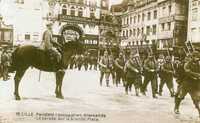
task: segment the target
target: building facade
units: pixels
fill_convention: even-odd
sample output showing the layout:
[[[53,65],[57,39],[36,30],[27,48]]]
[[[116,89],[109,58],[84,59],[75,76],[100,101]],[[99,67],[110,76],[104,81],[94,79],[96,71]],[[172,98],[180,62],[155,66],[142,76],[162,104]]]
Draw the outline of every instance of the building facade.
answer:
[[[81,40],[85,43],[87,47],[93,48],[97,48],[100,44],[104,44],[105,39],[104,39],[106,32],[105,30],[108,30],[108,28],[112,28],[113,23],[112,23],[111,19],[107,18],[113,16],[110,16],[109,7],[109,1],[107,0],[66,0],[54,1],[49,0],[49,11],[47,14],[46,20],[48,21],[52,21],[53,23],[53,31],[55,35],[60,35],[64,37],[65,41],[72,40],[75,38],[79,38],[80,34],[82,36]],[[76,31],[80,32],[82,33],[76,33],[78,32]]]
[[[187,16],[188,18],[187,10],[188,2],[185,0],[180,1],[174,0],[158,0],[158,9],[159,13],[158,17],[158,26],[159,30],[158,35],[158,40],[159,48],[162,49],[167,47],[171,47],[177,45],[182,45],[186,42],[187,38]]]
[[[47,6],[45,8],[45,1],[41,0],[2,0],[2,2],[0,12],[2,15],[6,24],[10,24],[13,25],[13,29],[14,33],[13,42],[14,45],[21,45],[30,44],[39,45],[41,40],[41,34],[44,29],[44,23],[43,21],[44,11]]]
[[[200,34],[199,36],[200,32],[200,0],[190,0],[189,2],[188,17],[188,36],[187,40],[192,42],[193,43],[199,43],[200,41]]]
[[[179,42],[184,41],[186,40],[186,36],[187,16],[186,11],[187,7],[187,3],[183,1],[171,0],[130,0],[128,4],[128,9],[122,16],[122,29],[121,33],[122,39],[122,46],[126,46],[127,44],[134,45],[139,45],[146,46],[144,45],[156,44],[159,49],[163,49],[167,46],[173,47],[171,46],[174,44],[179,44]]]

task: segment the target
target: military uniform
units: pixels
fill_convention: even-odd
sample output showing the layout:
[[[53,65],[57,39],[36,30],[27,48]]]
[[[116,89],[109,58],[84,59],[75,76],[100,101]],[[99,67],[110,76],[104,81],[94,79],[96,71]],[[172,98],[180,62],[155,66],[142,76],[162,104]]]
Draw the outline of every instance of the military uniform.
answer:
[[[134,84],[136,96],[139,96],[139,90],[141,86],[142,83],[141,68],[140,64],[136,57],[135,56],[132,60],[132,58],[127,61],[125,65],[124,72],[125,70],[126,83],[125,87],[125,91],[128,95],[128,90],[129,88],[131,92],[132,83],[133,84]]]
[[[199,53],[195,51],[192,55],[193,58],[185,63],[184,66],[184,75],[185,75],[180,84],[179,89],[175,98],[175,113],[179,113],[179,107],[182,100],[183,100],[187,93],[189,93],[193,101],[193,102],[199,113],[199,117],[200,115],[200,109],[199,105],[200,99],[200,70],[199,57],[198,55]],[[198,57],[198,60],[195,59]]]
[[[147,86],[151,80],[152,94],[153,98],[157,98],[156,94],[157,92],[157,73],[158,69],[157,67],[157,63],[154,59],[153,56],[151,56],[147,58],[144,62],[144,82],[142,86],[142,93],[144,93],[144,95],[147,87]]]
[[[117,87],[119,83],[120,84],[121,79],[122,79],[124,86],[125,84],[124,85],[125,80],[124,71],[125,62],[125,58],[124,60],[123,56],[119,57],[115,60],[115,66],[116,70],[115,68],[116,74],[116,85]]]
[[[160,78],[161,82],[160,80],[159,90],[159,94],[162,95],[163,87],[166,82],[166,84],[170,92],[172,98],[174,95],[174,91],[173,80],[173,76],[174,70],[172,64],[170,60],[171,60],[169,56],[165,59],[168,60],[163,64],[161,68]]]
[[[61,55],[57,49],[52,45],[56,44],[59,45],[57,42],[53,41],[53,33],[51,29],[49,28],[53,25],[50,23],[47,24],[48,29],[45,31],[44,31],[41,44],[41,48],[45,50],[52,60],[55,60],[56,63],[59,63],[61,60]],[[54,64],[53,61],[52,64]]]
[[[107,52],[106,55],[102,56],[102,58],[100,60],[99,64],[100,74],[101,72],[100,79],[100,85],[102,85],[102,81],[105,73],[106,85],[109,86],[109,78],[111,71],[111,70],[113,66],[112,67],[113,63],[112,65],[113,60],[112,62]]]

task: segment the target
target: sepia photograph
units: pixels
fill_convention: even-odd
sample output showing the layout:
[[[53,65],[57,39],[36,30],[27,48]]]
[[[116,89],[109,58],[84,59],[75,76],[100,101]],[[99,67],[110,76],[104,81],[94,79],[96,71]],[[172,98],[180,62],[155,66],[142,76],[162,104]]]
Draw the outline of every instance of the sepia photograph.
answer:
[[[200,123],[200,0],[0,0],[0,123]]]

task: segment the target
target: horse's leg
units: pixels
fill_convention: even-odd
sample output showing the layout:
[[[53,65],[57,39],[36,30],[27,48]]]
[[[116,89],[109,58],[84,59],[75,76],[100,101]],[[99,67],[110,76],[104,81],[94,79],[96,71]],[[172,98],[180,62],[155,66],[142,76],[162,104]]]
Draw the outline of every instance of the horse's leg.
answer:
[[[62,99],[64,98],[62,94],[62,83],[65,73],[65,71],[63,70],[58,70],[60,71],[56,72],[56,97]]]
[[[15,88],[14,95],[16,100],[20,100],[19,91],[18,93],[19,84],[26,70],[17,70],[14,78],[15,84]]]

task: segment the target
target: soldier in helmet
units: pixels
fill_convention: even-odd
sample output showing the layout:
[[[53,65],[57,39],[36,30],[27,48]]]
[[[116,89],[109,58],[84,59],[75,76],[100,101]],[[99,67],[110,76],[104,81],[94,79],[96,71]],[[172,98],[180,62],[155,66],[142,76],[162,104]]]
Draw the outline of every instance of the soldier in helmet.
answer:
[[[191,60],[187,61],[186,62],[184,65],[184,77],[181,82],[177,91],[177,93],[175,97],[175,107],[174,109],[175,113],[179,113],[179,107],[182,100],[183,100],[187,93],[189,93],[192,99],[195,106],[199,113],[199,117],[200,115],[200,109],[199,105],[200,101],[200,94],[199,96],[200,90],[200,65],[199,63],[200,59],[199,52],[195,51],[194,51],[191,56]]]
[[[157,73],[158,71],[157,62],[154,58],[153,54],[149,54],[147,59],[144,62],[144,73],[145,71],[144,78],[144,82],[142,86],[142,90],[141,90],[144,95],[145,95],[145,93],[147,86],[149,83],[150,82],[151,82],[152,92],[152,96],[153,98],[157,98],[156,93],[157,95]]]
[[[166,82],[166,84],[167,86],[171,95],[172,98],[174,96],[174,92],[173,79],[174,70],[171,62],[171,58],[172,57],[168,56],[167,55],[165,63],[163,64],[161,68],[160,78],[161,82],[160,80],[159,91],[159,95],[162,95],[163,87]]]
[[[137,58],[139,55],[136,53],[132,52],[131,51],[130,56],[129,60],[126,63],[124,68],[126,80],[125,89],[126,94],[128,94],[128,90],[129,88],[131,92],[132,84],[134,84],[136,96],[139,96],[139,90],[141,86],[142,82],[141,84],[142,80],[141,82],[142,78],[141,73],[142,70],[139,62]]]

